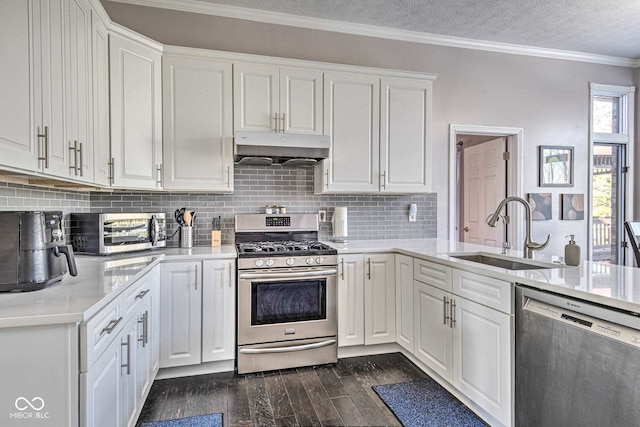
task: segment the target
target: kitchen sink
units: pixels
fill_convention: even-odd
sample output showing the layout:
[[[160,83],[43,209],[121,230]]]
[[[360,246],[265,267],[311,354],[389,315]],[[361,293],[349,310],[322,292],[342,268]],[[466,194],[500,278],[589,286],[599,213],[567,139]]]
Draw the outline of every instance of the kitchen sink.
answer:
[[[486,253],[479,252],[477,253],[458,253],[448,254],[449,257],[458,259],[487,265],[512,270],[522,270],[543,269],[547,269],[563,267],[563,265],[538,262],[532,260],[502,256]]]

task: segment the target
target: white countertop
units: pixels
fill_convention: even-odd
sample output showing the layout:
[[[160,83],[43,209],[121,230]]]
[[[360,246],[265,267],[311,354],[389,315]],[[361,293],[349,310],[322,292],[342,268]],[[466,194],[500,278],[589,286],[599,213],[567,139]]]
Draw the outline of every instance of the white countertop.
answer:
[[[130,285],[161,261],[175,261],[236,258],[237,254],[234,245],[224,245],[220,247],[195,247],[191,249],[172,248],[110,256],[106,257],[76,255],[78,276],[74,277],[66,274],[62,281],[52,284],[41,290],[30,292],[0,293],[0,328],[10,327],[81,322],[88,319],[118,296]]]
[[[582,261],[581,265],[576,267],[560,266],[556,268],[515,271],[453,258],[446,254],[454,252],[483,252],[499,254],[501,249],[439,239],[407,239],[405,240],[369,240],[353,241],[345,244],[325,242],[337,249],[341,253],[361,253],[396,252],[488,276],[530,286],[564,295],[629,311],[640,313],[640,268],[627,267],[587,261]],[[551,260],[534,252],[535,261],[551,264]],[[522,258],[522,251],[510,250],[510,256]]]

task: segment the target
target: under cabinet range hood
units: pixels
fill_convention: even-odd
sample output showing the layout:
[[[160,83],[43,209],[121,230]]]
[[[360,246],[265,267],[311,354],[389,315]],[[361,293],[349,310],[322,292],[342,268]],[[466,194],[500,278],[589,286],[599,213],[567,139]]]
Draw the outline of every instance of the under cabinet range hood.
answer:
[[[328,157],[331,144],[330,136],[257,132],[248,132],[241,131],[235,132],[234,155],[235,161],[240,164],[266,165],[277,164],[294,167],[301,166],[310,166]]]

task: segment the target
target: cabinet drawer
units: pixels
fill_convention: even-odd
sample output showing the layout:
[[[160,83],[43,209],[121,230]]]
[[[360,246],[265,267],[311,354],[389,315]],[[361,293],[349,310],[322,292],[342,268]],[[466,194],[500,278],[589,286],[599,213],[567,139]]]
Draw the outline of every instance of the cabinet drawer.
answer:
[[[88,321],[81,324],[81,342],[80,346],[81,362],[81,372],[86,372],[104,351],[123,328],[125,321],[123,310],[120,297],[104,308]]]
[[[439,288],[450,292],[452,289],[452,269],[449,267],[423,260],[415,259],[414,264],[414,280],[416,280]]]
[[[513,314],[512,293],[513,285],[509,282],[464,271],[453,269],[453,293],[489,307],[503,312],[509,314]]]
[[[149,274],[147,274],[141,278],[129,287],[124,293],[123,301],[124,309],[124,316],[128,318],[136,309],[139,304],[144,300],[148,299],[150,296],[148,295],[151,290],[151,286],[149,278]]]

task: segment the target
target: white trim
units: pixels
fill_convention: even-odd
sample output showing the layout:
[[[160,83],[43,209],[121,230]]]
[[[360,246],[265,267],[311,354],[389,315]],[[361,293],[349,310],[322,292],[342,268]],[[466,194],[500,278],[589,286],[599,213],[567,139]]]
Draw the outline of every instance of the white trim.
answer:
[[[123,37],[132,41],[143,45],[152,49],[156,50],[161,53],[163,53],[163,45],[156,41],[134,31],[127,28],[116,23],[112,22],[108,29],[109,33]]]
[[[419,43],[512,54],[602,64],[635,68],[640,66],[640,59],[635,59],[562,50],[480,40],[389,28],[363,24],[342,22],[333,20],[287,14],[226,5],[216,4],[193,0],[111,0],[117,2],[167,9],[239,19],[319,30]]]
[[[509,164],[508,189],[512,191],[512,195],[524,197],[523,188],[523,128],[468,125],[451,124],[449,135],[449,187],[448,204],[449,210],[448,215],[449,225],[448,240],[455,240],[456,217],[458,188],[456,182],[457,170],[456,154],[458,134],[473,135],[486,135],[500,137],[506,137],[513,161]],[[516,209],[511,211],[510,217],[512,218],[510,232],[515,235],[511,243],[514,250],[521,250],[520,243],[524,241],[524,229],[521,210]]]
[[[163,54],[173,56],[194,59],[209,59],[218,61],[231,62],[235,64],[243,62],[248,63],[269,65],[283,67],[307,68],[315,70],[345,72],[373,75],[388,77],[396,77],[423,80],[435,80],[439,75],[432,73],[414,72],[361,66],[347,65],[314,61],[283,58],[249,54],[194,48],[166,45]]]

